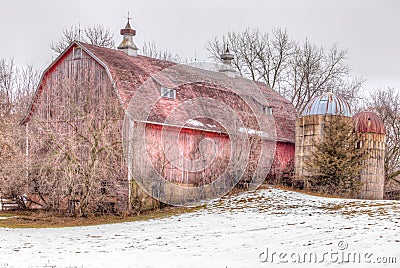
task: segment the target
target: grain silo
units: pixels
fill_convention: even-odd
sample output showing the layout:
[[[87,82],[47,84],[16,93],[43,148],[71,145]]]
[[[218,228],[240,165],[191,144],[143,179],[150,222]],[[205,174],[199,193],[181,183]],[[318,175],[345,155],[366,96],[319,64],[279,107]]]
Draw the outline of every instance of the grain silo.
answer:
[[[304,168],[304,163],[312,154],[315,149],[316,144],[320,142],[323,138],[323,131],[325,124],[329,121],[332,116],[341,116],[351,121],[351,110],[349,104],[342,98],[330,92],[328,92],[311,100],[307,105],[300,117],[296,121],[296,127],[295,131],[296,135],[295,140],[295,183],[300,183],[304,182],[306,188],[307,186],[306,179],[307,175],[312,175]]]
[[[385,128],[383,122],[375,113],[369,112],[360,112],[353,116],[353,123],[356,133],[361,136],[361,140],[357,146],[366,150],[367,157],[365,161],[365,166],[361,172],[360,177],[362,183],[363,183],[360,197],[364,199],[383,199],[385,173],[384,168],[385,146]]]

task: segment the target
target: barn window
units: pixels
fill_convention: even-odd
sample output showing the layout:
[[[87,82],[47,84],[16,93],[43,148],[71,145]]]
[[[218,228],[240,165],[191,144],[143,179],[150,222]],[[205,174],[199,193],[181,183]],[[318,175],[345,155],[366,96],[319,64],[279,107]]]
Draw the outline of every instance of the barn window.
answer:
[[[75,47],[73,50],[73,58],[76,59],[81,59],[82,57],[82,49],[79,47]]]
[[[265,114],[269,116],[272,116],[272,107],[270,106],[264,106],[263,109]]]
[[[163,98],[167,98],[174,99],[176,98],[176,90],[174,89],[169,88],[165,87],[161,87],[161,95]]]

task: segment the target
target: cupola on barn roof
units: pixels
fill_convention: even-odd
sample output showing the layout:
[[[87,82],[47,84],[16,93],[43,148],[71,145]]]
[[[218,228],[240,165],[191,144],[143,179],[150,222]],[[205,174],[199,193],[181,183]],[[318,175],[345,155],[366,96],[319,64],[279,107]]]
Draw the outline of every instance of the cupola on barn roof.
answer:
[[[233,78],[236,76],[236,72],[232,65],[232,60],[234,59],[234,55],[229,51],[228,43],[226,46],[226,47],[220,57],[223,63],[220,68],[219,71],[219,72],[223,73],[229,77]]]
[[[384,124],[380,117],[374,113],[372,112],[362,111],[364,112],[360,112],[353,116],[353,123],[355,131],[359,133],[368,133],[385,134],[385,129]]]
[[[302,116],[319,115],[339,115],[351,117],[351,109],[349,105],[345,99],[330,92],[328,92],[311,100],[307,105],[303,111]]]
[[[125,27],[125,28],[120,30],[120,34],[124,37],[121,43],[118,47],[119,50],[123,51],[130,56],[137,56],[137,54],[138,48],[134,42],[133,38],[136,34],[136,31],[131,27],[129,14],[128,12],[127,23]]]
[[[228,44],[227,43],[225,50],[223,51],[225,52],[221,54],[221,58],[224,64],[232,65],[231,64],[232,60],[234,59],[234,55],[231,53],[230,53]]]

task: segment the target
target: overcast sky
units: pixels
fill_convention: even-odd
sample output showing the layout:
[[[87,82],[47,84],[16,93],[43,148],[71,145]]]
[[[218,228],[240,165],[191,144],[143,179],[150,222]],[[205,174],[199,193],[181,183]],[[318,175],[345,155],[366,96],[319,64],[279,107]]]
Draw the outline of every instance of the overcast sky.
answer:
[[[66,26],[74,25],[102,24],[114,33],[117,46],[121,40],[119,29],[125,25],[127,12],[133,15],[132,27],[137,30],[136,42],[140,48],[144,40],[153,41],[161,48],[166,48],[184,58],[193,59],[195,54],[199,60],[207,60],[208,55],[204,45],[210,39],[230,31],[241,31],[248,27],[255,28],[268,32],[277,27],[287,28],[290,36],[299,41],[307,39],[318,45],[328,47],[336,43],[343,49],[348,49],[348,62],[354,75],[361,76],[367,79],[366,87],[373,88],[392,86],[400,87],[400,0],[239,0],[114,0],[110,1],[98,0],[71,0],[65,1],[43,0],[0,0],[0,58],[14,58],[18,64],[32,64],[42,70],[50,63],[54,55],[48,44],[58,39]]]

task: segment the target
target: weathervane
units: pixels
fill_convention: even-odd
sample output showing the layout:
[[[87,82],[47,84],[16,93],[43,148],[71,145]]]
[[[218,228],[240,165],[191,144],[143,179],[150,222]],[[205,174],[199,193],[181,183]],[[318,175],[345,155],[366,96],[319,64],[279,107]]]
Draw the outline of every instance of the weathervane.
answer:
[[[78,27],[78,41],[82,41],[80,40],[81,38],[81,27],[79,22]]]
[[[130,14],[129,10],[128,12],[128,16],[124,18],[127,18],[129,24],[131,18],[132,20],[133,18],[129,16]]]

